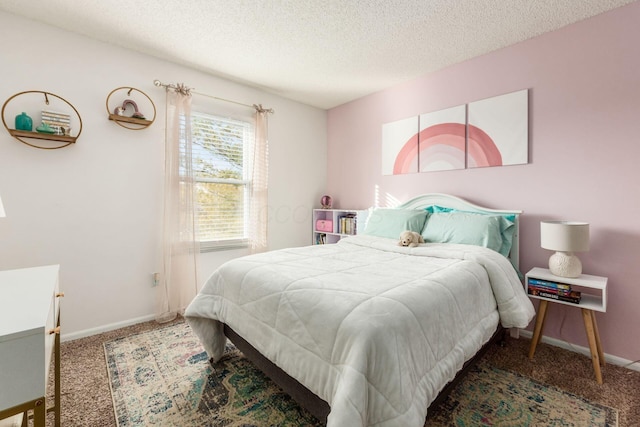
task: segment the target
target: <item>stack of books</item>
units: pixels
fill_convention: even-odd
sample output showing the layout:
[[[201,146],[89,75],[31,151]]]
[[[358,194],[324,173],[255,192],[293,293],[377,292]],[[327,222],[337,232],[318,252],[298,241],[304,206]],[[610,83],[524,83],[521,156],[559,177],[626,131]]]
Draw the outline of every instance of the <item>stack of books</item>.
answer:
[[[572,290],[570,285],[541,279],[528,278],[527,286],[528,294],[541,297],[548,298],[571,303],[579,304],[581,299],[581,292]]]

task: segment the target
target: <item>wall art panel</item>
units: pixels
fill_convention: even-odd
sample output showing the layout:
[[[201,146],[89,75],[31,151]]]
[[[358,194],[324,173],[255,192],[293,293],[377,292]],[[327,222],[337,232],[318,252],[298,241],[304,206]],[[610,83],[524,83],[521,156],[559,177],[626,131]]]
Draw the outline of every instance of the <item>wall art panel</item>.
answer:
[[[418,172],[418,129],[419,117],[415,116],[382,125],[382,175],[394,175],[412,173]]]
[[[465,104],[454,107],[420,115],[419,152],[419,172],[465,169],[466,109]]]
[[[467,168],[524,164],[528,163],[528,89],[474,102],[468,104]]]

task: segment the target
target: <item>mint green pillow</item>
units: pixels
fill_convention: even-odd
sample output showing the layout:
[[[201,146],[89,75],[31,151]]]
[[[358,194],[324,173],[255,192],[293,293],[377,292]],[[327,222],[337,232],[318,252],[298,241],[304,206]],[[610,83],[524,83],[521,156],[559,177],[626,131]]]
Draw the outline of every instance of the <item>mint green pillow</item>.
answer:
[[[403,231],[414,231],[420,233],[423,228],[428,215],[427,211],[419,209],[404,209],[382,208],[376,208],[370,214],[367,220],[365,228],[362,234],[367,235],[397,239]]]
[[[430,213],[461,212],[478,215],[495,216],[500,218],[500,230],[502,239],[502,243],[498,252],[502,254],[503,256],[508,257],[512,247],[513,237],[516,228],[515,225],[516,214],[500,214],[464,211],[452,208],[449,208],[436,205],[431,205],[424,209]]]
[[[436,212],[430,215],[421,234],[426,242],[451,243],[474,245],[488,248],[493,250],[499,252],[503,244],[501,229],[501,217],[497,216],[485,215],[459,211],[454,211],[450,212]]]

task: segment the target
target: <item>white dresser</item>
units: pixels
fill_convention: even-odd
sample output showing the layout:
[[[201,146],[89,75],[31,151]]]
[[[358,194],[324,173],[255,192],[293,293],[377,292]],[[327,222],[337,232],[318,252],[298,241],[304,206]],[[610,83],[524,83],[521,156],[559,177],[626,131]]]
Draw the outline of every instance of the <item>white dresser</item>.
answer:
[[[60,426],[60,391],[59,370],[60,356],[59,301],[61,296],[58,283],[59,269],[58,265],[0,271],[0,419],[6,419],[0,425],[11,425],[21,419],[20,414],[33,410],[34,427],[44,427],[47,409],[46,391],[51,363],[51,358],[55,353],[55,393],[54,406],[48,410],[55,410],[55,425]],[[8,418],[18,414],[18,418]]]

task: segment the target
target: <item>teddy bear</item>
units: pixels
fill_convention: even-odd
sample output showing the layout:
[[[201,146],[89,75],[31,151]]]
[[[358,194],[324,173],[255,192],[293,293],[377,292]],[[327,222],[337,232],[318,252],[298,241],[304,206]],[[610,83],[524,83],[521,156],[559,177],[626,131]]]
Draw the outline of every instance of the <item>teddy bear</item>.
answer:
[[[419,233],[411,231],[403,231],[400,236],[400,240],[398,242],[398,246],[402,246],[415,247],[419,246],[420,243],[425,243],[424,239]]]

